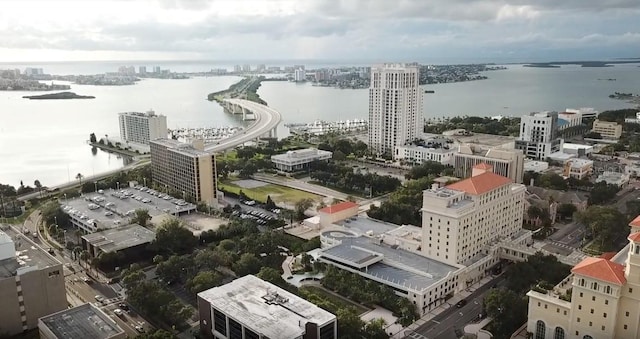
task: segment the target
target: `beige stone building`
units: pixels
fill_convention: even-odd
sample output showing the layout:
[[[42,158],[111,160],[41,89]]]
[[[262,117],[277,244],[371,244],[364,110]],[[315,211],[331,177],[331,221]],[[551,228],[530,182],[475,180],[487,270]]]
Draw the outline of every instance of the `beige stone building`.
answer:
[[[191,197],[198,201],[202,201],[214,206],[216,200],[216,178],[215,155],[205,152],[202,140],[195,141],[191,144],[186,144],[170,139],[158,139],[150,141],[152,174],[154,182],[169,189],[181,192],[187,197]]]
[[[39,318],[46,315],[66,309],[67,303],[64,277],[62,264],[54,260],[45,252],[39,250],[23,235],[9,229],[4,232],[0,230],[0,334],[12,336],[37,327]]]
[[[523,221],[525,189],[524,185],[514,183],[509,178],[493,173],[493,167],[483,163],[475,166],[470,178],[452,184],[442,188],[435,187],[424,192],[423,199],[422,218],[423,222],[422,251],[426,256],[449,264],[464,264],[470,262],[485,249],[490,243],[516,236],[521,229]]]
[[[461,178],[467,178],[471,176],[473,167],[479,164],[484,163],[492,166],[494,173],[508,178],[517,183],[522,183],[524,171],[524,155],[521,150],[509,149],[489,148],[476,144],[463,144],[458,147],[458,152],[453,155],[454,176]]]
[[[599,121],[601,120],[596,119],[593,124],[592,132],[597,133],[601,135],[603,139],[620,139],[622,132],[622,125],[615,122]]]
[[[629,238],[629,245],[610,259],[606,258],[586,258],[572,269],[571,275],[553,289],[544,293],[539,290],[528,292],[529,308],[527,329],[537,339],[560,339],[569,338],[592,339],[625,339],[640,338],[640,266],[640,221],[637,217],[631,224],[632,232]]]

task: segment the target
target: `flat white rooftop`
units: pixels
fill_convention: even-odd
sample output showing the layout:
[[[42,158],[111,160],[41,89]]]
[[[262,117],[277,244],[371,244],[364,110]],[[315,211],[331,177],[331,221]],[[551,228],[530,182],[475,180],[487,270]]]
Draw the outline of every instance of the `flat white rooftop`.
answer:
[[[316,324],[320,327],[336,319],[334,315],[295,295],[270,283],[251,275],[247,275],[222,286],[217,287],[198,293],[198,296],[211,304],[215,308],[241,323],[246,327],[262,336],[270,338],[299,338],[305,333],[305,324],[310,322]]]

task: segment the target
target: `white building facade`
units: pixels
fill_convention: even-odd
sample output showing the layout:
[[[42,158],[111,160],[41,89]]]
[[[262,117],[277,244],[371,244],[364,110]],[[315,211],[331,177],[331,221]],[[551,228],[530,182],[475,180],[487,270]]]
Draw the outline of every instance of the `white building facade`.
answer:
[[[380,156],[392,156],[396,146],[401,146],[419,137],[423,130],[423,94],[419,84],[419,64],[383,64],[372,66],[371,71],[371,83],[369,91],[369,146],[373,153]]]
[[[525,157],[537,160],[545,160],[550,154],[561,151],[563,140],[558,137],[558,112],[536,112],[521,116],[520,131],[519,138],[515,141],[515,148],[523,151]]]
[[[119,124],[121,140],[125,142],[131,142],[148,145],[149,141],[168,137],[166,116],[162,115],[156,115],[154,111],[149,111],[145,113],[131,112],[119,113]]]
[[[444,165],[452,165],[454,156],[456,152],[454,149],[438,147],[440,148],[433,148],[414,145],[406,145],[402,146],[395,146],[394,159],[415,164],[420,164],[426,161],[433,161],[438,162]]]
[[[453,163],[455,176],[461,178],[467,178],[471,176],[473,167],[479,164],[484,163],[492,166],[494,173],[509,178],[516,183],[522,183],[524,172],[524,155],[521,150],[494,148],[487,148],[477,144],[461,144],[454,155]]]
[[[308,168],[309,164],[315,161],[325,161],[332,158],[332,152],[328,151],[320,150],[313,148],[307,148],[309,149],[304,149],[292,151],[288,151],[285,153],[272,156],[271,160],[279,171],[291,172]]]

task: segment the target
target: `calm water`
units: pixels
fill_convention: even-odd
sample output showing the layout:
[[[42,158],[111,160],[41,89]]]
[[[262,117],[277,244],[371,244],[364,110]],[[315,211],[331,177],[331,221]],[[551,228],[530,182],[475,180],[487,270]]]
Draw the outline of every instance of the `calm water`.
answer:
[[[80,94],[97,96],[92,100],[33,101],[20,98],[33,92],[0,92],[0,183],[18,185],[21,180],[30,185],[38,178],[46,187],[73,180],[77,173],[88,175],[123,166],[123,159],[101,152],[93,155],[86,141],[92,131],[99,136],[118,136],[117,113],[127,111],[144,111],[151,109],[167,116],[169,127],[217,127],[243,124],[237,117],[225,114],[220,106],[205,99],[208,93],[226,88],[240,79],[236,77],[212,77],[183,80],[144,80],[134,86],[104,87],[72,85],[72,91]],[[557,69],[529,68],[513,65],[508,70],[488,72],[489,80],[425,86],[426,89],[435,90],[435,94],[425,94],[425,117],[435,117],[465,115],[520,115],[527,112],[543,110],[562,110],[566,108],[593,107],[600,110],[629,107],[625,102],[611,99],[607,96],[615,91],[639,93],[640,89],[640,68],[635,65],[621,65],[605,68],[586,68],[567,66]],[[268,104],[282,112],[284,122],[312,122],[317,119],[329,120],[366,119],[368,115],[368,90],[345,90],[284,82],[264,82],[258,93]],[[173,66],[169,65],[172,69],[186,71],[202,71],[221,66]],[[83,65],[84,73],[96,73],[105,71],[93,65]],[[288,130],[281,124],[278,133],[279,137],[287,136]],[[47,70],[62,66],[32,65]],[[107,72],[118,67],[114,65],[102,66]],[[615,77],[616,81],[597,80]]]

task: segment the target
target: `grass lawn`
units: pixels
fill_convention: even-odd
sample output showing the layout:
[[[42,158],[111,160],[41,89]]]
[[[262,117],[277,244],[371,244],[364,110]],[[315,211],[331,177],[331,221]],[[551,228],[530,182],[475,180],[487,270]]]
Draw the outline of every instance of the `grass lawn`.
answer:
[[[321,197],[318,195],[282,186],[271,184],[254,188],[243,188],[234,184],[232,180],[219,181],[219,188],[238,194],[241,189],[249,198],[262,202],[266,202],[267,196],[271,196],[272,200],[277,203],[283,202],[284,203],[294,204],[298,201],[307,198],[309,198],[317,202],[321,201]]]
[[[300,289],[305,289],[314,293],[328,300],[336,305],[340,308],[351,306],[356,308],[358,314],[362,314],[371,310],[358,304],[346,298],[339,296],[333,294],[328,292],[323,288],[315,286],[304,286]]]

